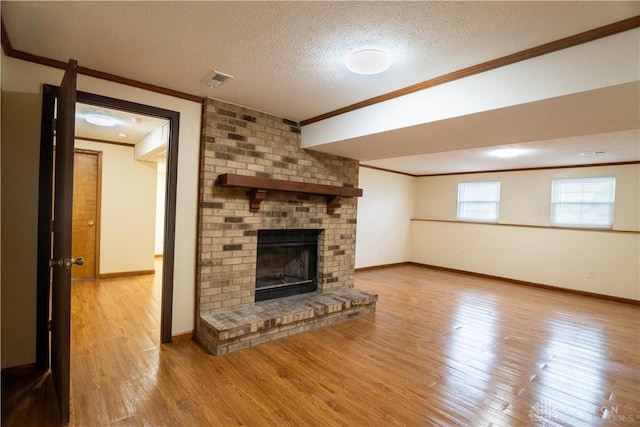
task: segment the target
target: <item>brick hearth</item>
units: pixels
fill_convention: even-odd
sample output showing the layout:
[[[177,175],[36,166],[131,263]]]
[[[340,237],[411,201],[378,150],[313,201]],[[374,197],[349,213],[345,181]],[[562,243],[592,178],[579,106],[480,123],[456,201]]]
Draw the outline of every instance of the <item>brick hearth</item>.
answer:
[[[208,98],[205,102],[201,154],[197,286],[197,311],[199,319],[196,325],[196,338],[214,354],[221,354],[293,333],[332,323],[375,310],[376,295],[352,293],[354,273],[357,199],[344,197],[332,214],[327,214],[327,197],[286,191],[267,191],[258,212],[249,212],[249,189],[215,187],[215,181],[222,173],[352,188],[357,187],[358,163],[354,160],[301,149],[299,123]],[[258,229],[324,229],[319,237],[318,258],[318,292],[271,301],[255,302],[255,282]],[[306,305],[326,304],[326,297],[339,299],[340,303],[328,304],[326,309],[317,309],[312,316]],[[231,330],[248,332],[232,337]],[[224,323],[221,319],[233,319],[232,325]],[[282,323],[297,316],[305,318]],[[304,301],[298,306],[288,301]],[[270,319],[282,319],[278,325]]]
[[[214,343],[214,353],[219,355],[256,345],[270,340],[306,331],[318,327],[326,326],[374,312],[377,296],[366,291],[352,288],[346,288],[330,292],[305,294],[261,302],[246,308],[223,312],[200,318],[200,327],[207,343]]]

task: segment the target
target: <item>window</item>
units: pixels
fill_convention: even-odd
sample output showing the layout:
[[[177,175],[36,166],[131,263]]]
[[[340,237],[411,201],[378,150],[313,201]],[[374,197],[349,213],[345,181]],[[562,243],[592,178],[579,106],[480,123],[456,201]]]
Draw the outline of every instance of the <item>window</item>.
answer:
[[[552,183],[551,222],[552,226],[599,228],[612,228],[615,194],[615,177],[599,177],[597,178],[554,179]]]
[[[458,220],[465,221],[497,222],[499,210],[500,192],[500,182],[468,182],[458,184],[458,207],[457,216]]]

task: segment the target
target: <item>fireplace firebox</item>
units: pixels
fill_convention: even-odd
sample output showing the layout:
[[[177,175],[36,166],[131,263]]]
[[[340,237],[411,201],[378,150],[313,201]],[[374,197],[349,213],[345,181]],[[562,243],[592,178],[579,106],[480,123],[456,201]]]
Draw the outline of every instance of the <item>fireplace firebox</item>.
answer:
[[[258,230],[255,302],[317,291],[318,239],[322,230],[312,229],[297,229],[293,230]]]

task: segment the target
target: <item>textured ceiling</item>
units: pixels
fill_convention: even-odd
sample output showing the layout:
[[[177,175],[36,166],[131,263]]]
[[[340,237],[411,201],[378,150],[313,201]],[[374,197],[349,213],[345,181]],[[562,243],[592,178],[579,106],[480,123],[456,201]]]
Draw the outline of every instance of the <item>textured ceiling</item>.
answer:
[[[203,97],[209,96],[296,120],[304,120],[326,112],[473,65],[640,14],[640,2],[274,2],[18,2],[2,0],[2,17],[13,49],[62,61],[75,58],[81,66]],[[372,76],[353,75],[344,67],[343,58],[351,50],[365,47],[385,48],[393,54],[394,63],[386,73]],[[203,82],[215,69],[235,77],[218,88],[210,89]]]
[[[359,101],[476,64],[620,20],[639,13],[638,2],[270,2],[22,2],[2,1],[2,17],[14,49],[63,61],[74,58],[83,66],[197,95],[215,97],[296,120],[306,119]],[[361,76],[350,73],[343,64],[343,57],[350,50],[368,46],[386,48],[393,54],[394,62],[388,72],[377,76]],[[233,75],[234,79],[217,89],[210,89],[201,82],[215,69]]]

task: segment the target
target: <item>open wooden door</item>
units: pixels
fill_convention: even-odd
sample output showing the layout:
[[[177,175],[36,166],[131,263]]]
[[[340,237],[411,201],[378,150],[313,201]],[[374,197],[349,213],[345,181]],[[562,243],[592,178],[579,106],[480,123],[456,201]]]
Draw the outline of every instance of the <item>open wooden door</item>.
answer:
[[[51,296],[51,371],[62,424],[69,424],[70,385],[70,312],[71,290],[71,268],[74,263],[82,263],[81,258],[75,259],[71,255],[72,233],[73,177],[76,88],[77,73],[76,75],[77,61],[70,60],[61,84],[57,100],[56,138],[54,184],[53,221],[53,245],[52,258],[50,262],[52,279]]]

